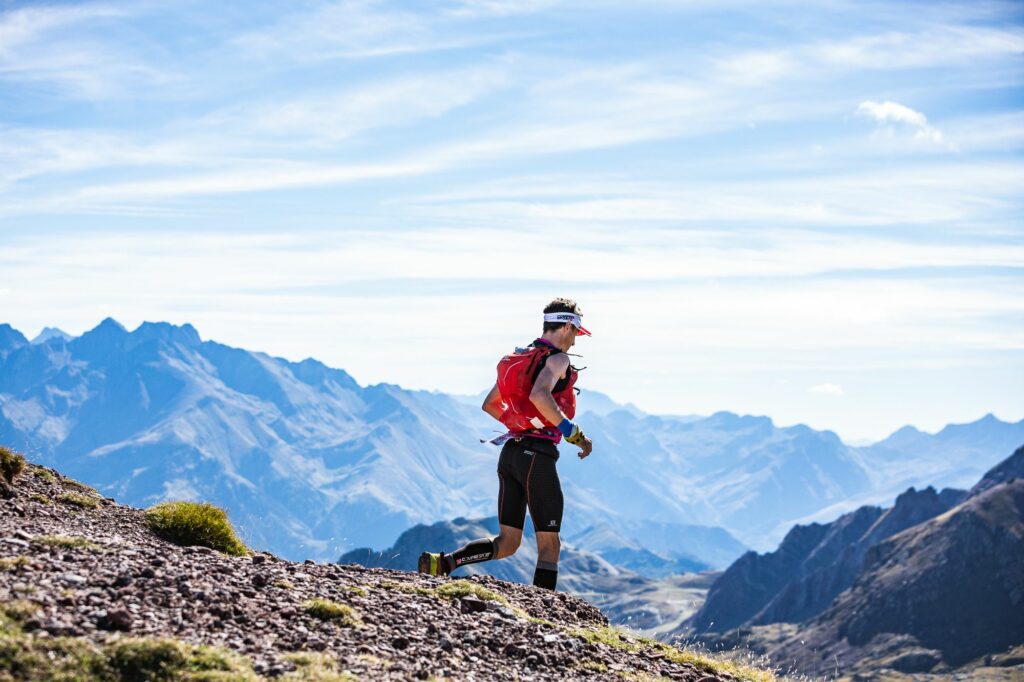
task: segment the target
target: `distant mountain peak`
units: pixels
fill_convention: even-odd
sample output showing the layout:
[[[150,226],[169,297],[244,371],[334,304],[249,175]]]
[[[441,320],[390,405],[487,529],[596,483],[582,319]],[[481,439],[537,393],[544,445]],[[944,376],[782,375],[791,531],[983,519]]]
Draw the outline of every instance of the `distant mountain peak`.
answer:
[[[56,327],[44,327],[42,331],[35,337],[31,341],[32,344],[41,344],[55,338],[67,341],[72,340],[73,336]]]
[[[190,324],[186,323],[180,326],[165,322],[142,322],[130,335],[135,341],[161,340],[171,343],[180,343],[187,346],[195,346],[201,344],[201,339],[195,328]]]
[[[771,418],[766,416],[750,415],[741,415],[727,411],[717,411],[707,418],[712,423],[725,428],[744,428],[758,426],[765,426],[772,427],[774,424]]]
[[[28,342],[22,333],[15,329],[10,324],[4,323],[0,325],[0,352],[12,350],[21,346],[27,345]]]

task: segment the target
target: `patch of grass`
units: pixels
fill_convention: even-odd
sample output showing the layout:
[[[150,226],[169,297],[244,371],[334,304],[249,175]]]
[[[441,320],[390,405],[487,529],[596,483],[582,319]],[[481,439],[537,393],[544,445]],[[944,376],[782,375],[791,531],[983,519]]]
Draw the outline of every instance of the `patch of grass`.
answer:
[[[337,660],[327,654],[317,653],[300,652],[285,655],[282,659],[296,666],[296,671],[285,675],[281,679],[290,682],[354,682],[359,678],[347,671],[338,670]]]
[[[29,497],[29,499],[40,504],[47,505],[52,505],[52,500],[48,497],[38,493],[32,493]]]
[[[415,594],[423,596],[437,596],[436,591],[432,588],[427,588],[419,586],[391,581],[381,581],[380,586],[383,589],[398,591],[410,594]]]
[[[468,596],[473,596],[484,601],[495,601],[505,606],[508,606],[508,601],[504,596],[478,584],[467,580],[453,580],[442,585],[434,590],[439,596],[450,599],[457,599]]]
[[[34,602],[26,600],[15,600],[1,603],[0,604],[0,611],[7,619],[17,622],[22,622],[30,618],[41,610],[40,605]]]
[[[527,612],[513,605],[502,595],[474,582],[468,580],[456,579],[435,588],[429,588],[411,584],[399,583],[391,581],[381,581],[380,588],[394,590],[417,595],[454,600],[468,596],[472,596],[485,601],[494,601],[511,610],[516,617],[536,623],[558,627],[553,623],[543,619],[531,617]]]
[[[96,498],[75,493],[63,493],[56,498],[61,502],[85,509],[94,509],[99,506],[99,502]]]
[[[103,645],[93,643],[83,638],[60,637],[52,638],[37,638],[24,635],[16,628],[7,627],[0,631],[0,680],[29,680],[45,682],[168,682],[179,680],[193,681],[254,682],[258,680],[248,660],[226,649],[193,645],[171,639],[122,639]]]
[[[93,487],[76,480],[70,478],[62,477],[61,482],[64,487],[74,489],[100,497],[100,493]]]
[[[352,585],[353,586],[346,586],[343,588],[346,593],[356,596],[367,596],[366,590],[361,587]]]
[[[32,542],[40,545],[70,549],[78,548],[87,549],[95,551],[102,551],[103,548],[98,544],[84,537],[78,536],[47,535],[33,537]]]
[[[30,561],[29,557],[22,555],[17,556],[0,558],[0,572],[8,572],[29,565]]]
[[[294,589],[295,585],[289,581],[284,579],[280,579],[271,584],[281,589],[290,590]]]
[[[572,667],[599,673],[607,673],[608,669],[607,665],[598,661],[584,660],[574,662]]]
[[[315,598],[303,602],[302,607],[306,613],[321,620],[334,622],[345,627],[357,627],[361,625],[361,621],[355,611],[349,606],[321,598]]]
[[[773,672],[714,658],[705,654],[696,653],[665,644],[649,638],[630,635],[613,626],[583,628],[568,628],[566,633],[594,644],[600,644],[632,652],[636,652],[653,649],[662,653],[666,659],[678,664],[689,664],[702,671],[717,675],[727,675],[744,682],[775,682],[776,678]]]
[[[616,675],[622,679],[632,682],[656,682],[664,678],[654,676],[648,673],[641,671],[617,671]]]
[[[145,512],[145,518],[150,529],[161,538],[182,546],[201,545],[230,555],[241,556],[250,552],[238,538],[225,512],[219,508],[208,503],[182,502],[163,502],[152,507]]]
[[[10,484],[24,470],[26,463],[23,456],[4,446],[0,446],[0,475]]]
[[[224,648],[189,644],[173,639],[146,639],[134,638],[120,641],[110,646],[108,652],[109,664],[121,680],[178,680],[258,680],[248,660]]]
[[[35,477],[48,483],[52,484],[56,483],[56,477],[50,470],[40,467],[33,467],[32,472]]]

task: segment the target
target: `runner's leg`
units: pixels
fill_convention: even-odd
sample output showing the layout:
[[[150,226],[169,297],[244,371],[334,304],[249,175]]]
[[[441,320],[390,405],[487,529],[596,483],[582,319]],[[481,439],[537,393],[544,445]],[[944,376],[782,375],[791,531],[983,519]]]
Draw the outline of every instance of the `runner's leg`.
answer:
[[[554,590],[557,582],[558,561],[560,550],[560,540],[559,535],[564,505],[564,499],[557,471],[555,458],[538,452],[531,463],[526,482],[527,497],[530,514],[536,531],[538,550],[538,562],[533,581],[534,585]]]
[[[522,456],[517,441],[508,441],[503,448],[498,465],[499,489],[498,499],[499,537],[475,540],[445,557],[446,571],[450,573],[458,567],[511,556],[518,548],[521,540],[527,504],[525,490],[511,470],[511,466]]]

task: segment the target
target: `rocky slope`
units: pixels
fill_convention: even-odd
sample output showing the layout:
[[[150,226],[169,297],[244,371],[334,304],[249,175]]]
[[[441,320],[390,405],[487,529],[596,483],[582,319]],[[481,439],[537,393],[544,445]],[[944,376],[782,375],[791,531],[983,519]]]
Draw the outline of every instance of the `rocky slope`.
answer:
[[[613,631],[597,609],[574,597],[478,576],[465,579],[437,579],[397,571],[336,564],[292,563],[263,552],[233,558],[203,547],[179,547],[152,535],[140,510],[120,505],[51,470],[31,465],[0,500],[0,678],[33,679],[68,665],[124,667],[127,653],[132,666],[144,660],[137,652],[157,637],[224,648],[224,654],[203,653],[201,664],[233,671],[232,680],[293,675],[293,679],[314,679],[311,669],[335,671],[318,679],[350,679],[354,676],[378,679],[609,679],[650,676],[697,682],[739,679],[770,679],[768,672],[742,669]],[[327,620],[308,604],[314,597],[335,601],[342,616]]]

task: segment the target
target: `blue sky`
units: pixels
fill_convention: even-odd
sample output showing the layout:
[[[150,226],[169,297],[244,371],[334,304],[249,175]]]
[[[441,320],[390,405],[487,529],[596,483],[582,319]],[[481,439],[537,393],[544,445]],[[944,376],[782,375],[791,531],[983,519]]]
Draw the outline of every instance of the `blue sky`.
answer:
[[[499,356],[533,335],[542,305],[554,295],[576,296],[595,335],[577,345],[588,367],[580,382],[652,412],[706,414],[723,408],[831,429],[850,440],[880,438],[907,422],[928,430],[993,413],[1009,421],[1024,418],[1024,5],[1013,3],[574,2],[494,0],[476,2],[0,3],[0,317],[30,335],[49,325],[78,334],[110,314],[130,328],[147,319],[194,323],[203,337],[294,359],[312,356],[350,371],[358,380],[473,394],[487,387]]]

